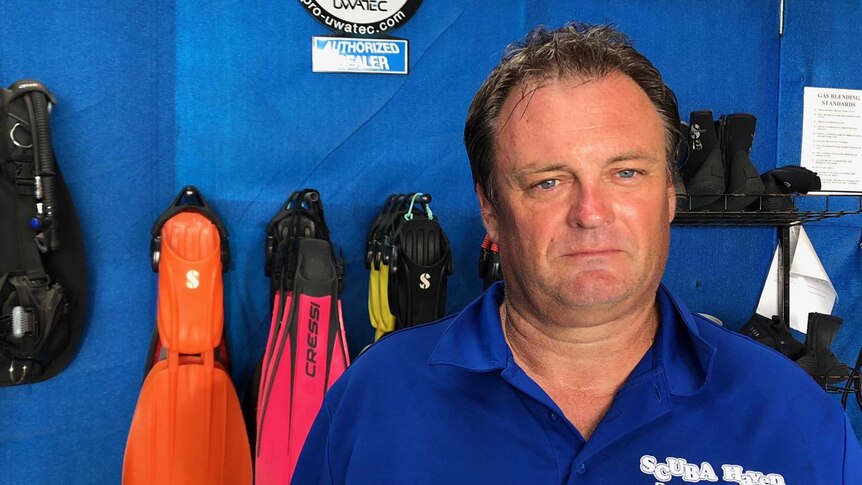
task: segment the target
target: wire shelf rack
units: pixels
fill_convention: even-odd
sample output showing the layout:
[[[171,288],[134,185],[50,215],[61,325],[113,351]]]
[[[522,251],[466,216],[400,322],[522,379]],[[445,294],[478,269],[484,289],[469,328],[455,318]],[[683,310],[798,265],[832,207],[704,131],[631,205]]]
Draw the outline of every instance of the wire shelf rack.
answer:
[[[677,208],[673,226],[770,226],[778,228],[779,238],[779,274],[778,297],[781,304],[779,315],[787,321],[790,311],[790,228],[800,224],[862,213],[862,194],[842,194],[764,195],[757,196],[729,194],[718,196],[707,196],[709,201],[704,200],[704,196],[678,195],[676,200]],[[854,387],[858,395],[859,383],[854,381]],[[701,208],[706,202],[710,202],[708,210]],[[731,210],[730,207],[744,206],[741,210]]]
[[[724,225],[747,226],[789,226],[862,213],[862,194],[845,194],[763,195],[756,196],[732,194],[724,194],[709,205],[710,209],[694,208],[702,205],[705,196],[677,195],[677,210],[673,225]],[[753,199],[751,203],[741,210],[727,209],[737,204],[739,198]]]
[[[836,394],[841,395],[841,404],[846,410],[847,402],[851,396],[855,397],[856,404],[859,406],[860,411],[862,411],[862,347],[860,349],[855,366],[851,368],[850,376],[843,383],[831,384],[823,384],[821,385],[827,393]]]

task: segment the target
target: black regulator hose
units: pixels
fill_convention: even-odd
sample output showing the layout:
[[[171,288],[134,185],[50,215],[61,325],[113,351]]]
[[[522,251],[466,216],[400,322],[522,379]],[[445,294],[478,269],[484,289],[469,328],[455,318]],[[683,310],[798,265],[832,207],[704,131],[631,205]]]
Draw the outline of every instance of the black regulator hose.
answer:
[[[34,126],[32,127],[35,173],[37,178],[36,191],[37,200],[41,201],[41,211],[37,216],[38,221],[34,221],[35,229],[39,230],[44,237],[43,242],[45,247],[50,250],[55,250],[59,248],[59,241],[54,226],[56,211],[56,201],[55,180],[56,170],[52,148],[49,120],[48,101],[44,93],[37,91],[27,93],[28,100],[32,101],[31,118]]]

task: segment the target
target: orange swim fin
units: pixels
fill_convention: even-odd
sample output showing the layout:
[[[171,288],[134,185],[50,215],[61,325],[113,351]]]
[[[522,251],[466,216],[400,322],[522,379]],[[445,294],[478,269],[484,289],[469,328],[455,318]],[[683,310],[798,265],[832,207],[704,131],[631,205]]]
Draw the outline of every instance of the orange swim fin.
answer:
[[[152,243],[153,269],[158,272],[158,296],[157,331],[147,373],[133,418],[125,452],[122,483],[127,485],[144,484],[220,484],[240,485],[252,483],[251,453],[239,401],[228,372],[223,332],[224,319],[222,274],[228,263],[227,231],[195,187],[187,185],[154,225]]]

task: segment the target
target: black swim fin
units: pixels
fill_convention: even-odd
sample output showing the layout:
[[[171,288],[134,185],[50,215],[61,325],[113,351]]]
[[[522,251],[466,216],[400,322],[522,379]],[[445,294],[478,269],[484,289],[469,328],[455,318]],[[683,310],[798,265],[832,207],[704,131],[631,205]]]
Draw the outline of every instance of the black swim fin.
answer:
[[[395,230],[389,250],[389,300],[392,311],[396,318],[395,329],[407,327],[436,320],[444,316],[446,299],[447,277],[453,273],[453,258],[449,242],[437,218],[427,209],[432,197],[428,194],[413,194],[412,201],[421,197],[423,209],[417,209],[413,203]]]

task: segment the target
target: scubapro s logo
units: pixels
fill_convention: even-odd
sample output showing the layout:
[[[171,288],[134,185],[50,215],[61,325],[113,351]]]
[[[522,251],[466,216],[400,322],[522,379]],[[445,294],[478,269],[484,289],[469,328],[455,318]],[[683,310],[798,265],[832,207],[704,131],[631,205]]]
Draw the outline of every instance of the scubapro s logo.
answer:
[[[422,0],[299,0],[302,5],[311,15],[328,28],[334,31],[355,35],[366,35],[385,34],[400,27],[410,19],[422,3]]]
[[[198,270],[189,270],[186,274],[186,284],[187,288],[191,289],[195,289],[199,287],[200,283],[199,277],[200,277]]]
[[[430,274],[426,273],[422,273],[419,278],[420,282],[421,283],[419,285],[420,289],[426,289],[430,288]]]

